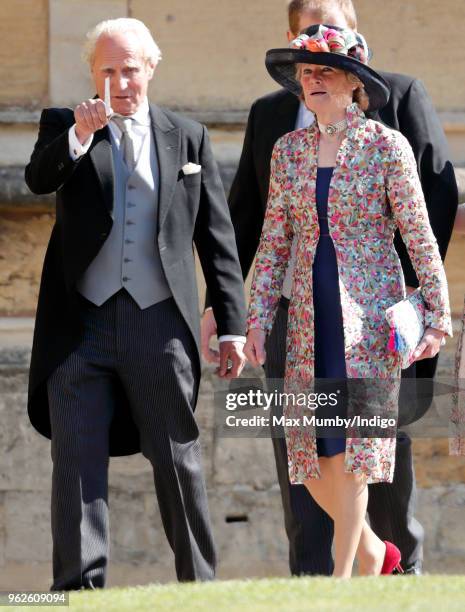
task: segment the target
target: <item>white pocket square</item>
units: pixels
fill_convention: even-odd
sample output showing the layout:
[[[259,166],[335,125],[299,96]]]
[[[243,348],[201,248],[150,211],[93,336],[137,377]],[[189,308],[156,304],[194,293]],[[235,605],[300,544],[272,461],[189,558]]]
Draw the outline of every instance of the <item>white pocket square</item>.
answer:
[[[182,171],[184,175],[187,175],[199,173],[201,170],[201,165],[198,165],[191,162],[189,162],[182,167]]]

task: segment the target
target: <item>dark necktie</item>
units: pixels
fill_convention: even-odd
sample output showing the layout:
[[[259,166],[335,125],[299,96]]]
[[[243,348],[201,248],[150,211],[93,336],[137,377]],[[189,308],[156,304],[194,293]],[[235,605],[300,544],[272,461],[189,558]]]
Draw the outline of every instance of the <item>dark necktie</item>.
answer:
[[[125,161],[130,173],[135,169],[135,161],[134,144],[130,125],[132,120],[130,117],[117,116],[113,116],[112,119],[121,131],[120,151],[121,149]]]

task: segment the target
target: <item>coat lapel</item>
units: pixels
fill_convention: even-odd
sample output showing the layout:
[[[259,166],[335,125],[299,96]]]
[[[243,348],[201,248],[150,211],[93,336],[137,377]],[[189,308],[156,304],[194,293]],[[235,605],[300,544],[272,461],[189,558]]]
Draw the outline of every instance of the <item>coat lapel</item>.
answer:
[[[307,128],[305,154],[303,158],[305,164],[301,172],[299,173],[302,177],[302,194],[305,194],[305,197],[301,198],[303,208],[302,213],[302,218],[311,226],[318,228],[318,217],[316,203],[316,183],[318,159],[319,141],[319,133],[315,122]]]
[[[356,105],[350,105],[347,110],[348,129],[337,155],[336,162],[330,184],[328,196],[328,216],[336,220],[339,214],[339,209],[345,200],[345,193],[347,189],[347,177],[358,173],[352,168],[359,162],[359,151],[362,140],[361,133],[364,129],[365,123],[365,116]],[[301,212],[302,218],[308,223],[318,225],[316,201],[316,183],[320,136],[316,122],[307,129],[307,138],[304,159],[305,167],[299,172],[302,182],[301,192],[305,194],[300,205],[304,207]]]
[[[337,225],[340,214],[346,214],[346,223],[357,229],[359,223],[358,205],[353,200],[349,186],[355,184],[361,198],[365,192],[363,173],[363,154],[361,157],[361,148],[366,122],[366,118],[364,114],[356,104],[352,104],[347,109],[347,116],[348,126],[346,136],[342,143],[337,155],[336,164],[331,181],[328,197],[328,216],[332,224]],[[332,235],[335,235],[333,230]]]
[[[150,105],[150,112],[152,129],[156,147],[159,170],[159,229],[161,229],[171,204],[179,173],[180,143],[180,129],[173,125],[167,116],[160,108],[155,105]]]
[[[110,139],[109,127],[107,127],[96,132],[91,147],[89,154],[95,169],[102,192],[104,203],[111,217],[113,218],[114,185],[113,160],[112,149]]]

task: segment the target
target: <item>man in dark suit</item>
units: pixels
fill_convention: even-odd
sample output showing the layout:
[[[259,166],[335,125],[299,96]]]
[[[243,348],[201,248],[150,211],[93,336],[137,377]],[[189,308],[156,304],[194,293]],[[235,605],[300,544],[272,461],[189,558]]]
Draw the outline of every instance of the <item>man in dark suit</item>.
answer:
[[[239,375],[244,363],[245,310],[243,284],[229,211],[205,127],[147,102],[147,88],[161,54],[144,23],[129,18],[101,22],[88,36],[87,54],[98,96],[70,109],[45,109],[41,116],[39,136],[26,171],[26,184],[37,194],[56,192],[56,221],[46,253],[39,298],[30,372],[29,413],[33,425],[52,440],[53,477],[52,482],[53,590],[104,587],[108,557],[107,475],[109,456],[143,452],[153,466],[156,491],[165,532],[173,550],[178,580],[206,580],[214,577],[215,558],[197,428],[194,416],[200,377],[200,330],[193,246],[195,242],[219,325],[221,361],[219,375],[228,378]],[[103,94],[107,82],[110,86],[110,99]]]
[[[271,154],[275,141],[285,133],[308,125],[315,119],[297,98],[284,89],[256,100],[251,107],[239,167],[231,188],[229,202],[243,275],[247,276],[258,246],[267,202]],[[388,105],[372,117],[402,132],[408,139],[414,151],[431,222],[443,259],[447,250],[456,211],[458,195],[453,168],[449,160],[446,139],[430,99],[421,82],[405,75],[379,72],[391,86],[391,96]],[[368,509],[371,525],[381,539],[395,542],[402,552],[402,564],[408,573],[421,574],[424,534],[422,526],[413,516],[416,494],[410,437],[399,431],[393,484],[380,483],[370,486]],[[331,555],[332,522],[313,500],[303,486],[289,484],[285,440],[274,437],[273,443],[289,544],[290,569],[293,574],[331,574],[333,566]],[[289,4],[289,42],[301,31],[317,22],[342,27],[357,28],[355,9],[351,0],[292,0]],[[284,378],[287,308],[292,276],[292,263],[284,281],[283,295],[273,329],[267,339],[265,371],[268,378]],[[406,378],[417,377],[417,383],[424,398],[407,402],[401,393],[400,404],[400,424],[415,421],[431,405],[424,379],[435,375],[436,358],[417,362],[402,374]],[[208,346],[210,338],[216,328],[213,313],[207,309],[202,320],[202,348],[205,359],[213,361],[215,356]],[[418,283],[403,242],[397,232],[396,243],[408,287],[411,291]],[[407,398],[415,397],[410,385],[407,389]]]

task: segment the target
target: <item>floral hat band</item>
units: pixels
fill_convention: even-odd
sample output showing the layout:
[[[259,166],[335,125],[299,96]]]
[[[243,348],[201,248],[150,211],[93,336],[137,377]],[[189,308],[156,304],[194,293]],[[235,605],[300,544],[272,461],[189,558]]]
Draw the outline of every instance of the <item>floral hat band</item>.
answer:
[[[289,46],[292,49],[306,50],[312,52],[328,52],[341,54],[347,56],[352,57],[365,64],[371,59],[372,55],[363,36],[357,32],[347,29],[336,29],[320,25],[317,32],[310,36],[304,33],[300,35],[292,41]]]

